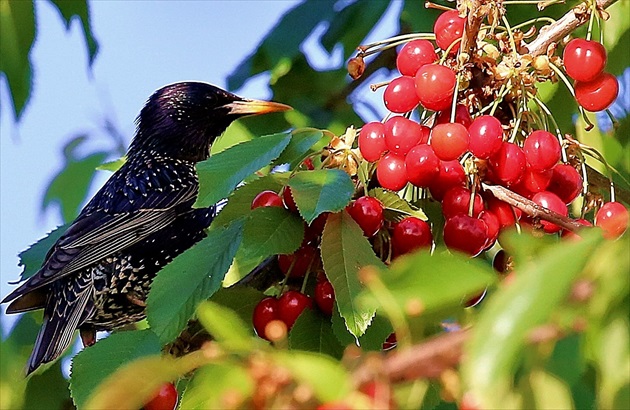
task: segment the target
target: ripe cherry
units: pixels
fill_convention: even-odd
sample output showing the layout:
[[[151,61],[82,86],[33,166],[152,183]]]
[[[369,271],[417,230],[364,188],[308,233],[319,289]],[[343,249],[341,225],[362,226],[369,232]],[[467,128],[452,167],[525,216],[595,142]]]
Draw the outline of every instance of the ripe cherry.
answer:
[[[415,82],[414,77],[408,76],[401,76],[392,80],[385,89],[383,97],[386,108],[395,113],[405,113],[414,109],[420,102],[415,90]]]
[[[438,201],[442,200],[445,193],[453,186],[465,186],[466,182],[466,177],[465,172],[461,164],[456,159],[451,161],[440,161],[440,172],[438,176],[434,181],[430,183],[429,188],[431,194],[434,199]]]
[[[370,408],[379,409],[395,409],[398,407],[394,399],[393,390],[391,386],[381,381],[371,380],[361,386],[359,390],[369,398],[371,403]]]
[[[446,192],[442,201],[442,213],[446,219],[458,214],[468,214],[471,196],[471,192],[469,189],[462,186],[456,186],[451,188]],[[483,201],[480,195],[477,192],[474,197],[473,210],[473,217],[477,217],[484,209]]]
[[[489,164],[494,178],[498,179],[498,182],[507,186],[515,184],[520,181],[526,168],[526,159],[522,149],[515,144],[508,142],[503,142],[499,150],[489,158]]]
[[[468,149],[469,141],[469,135],[467,129],[462,124],[456,123],[446,123],[435,125],[431,132],[431,144],[436,154],[441,160],[448,161],[457,159]]]
[[[443,13],[436,19],[434,26],[434,32],[436,36],[436,42],[442,50],[447,50],[452,43],[462,37],[465,23],[465,19],[459,16],[458,10],[451,10]],[[457,44],[452,47],[449,53],[456,53],[461,45]]]
[[[523,147],[526,159],[530,167],[535,171],[543,171],[551,169],[559,160],[561,155],[561,148],[558,139],[552,134],[543,130],[535,130],[525,140]]]
[[[568,164],[558,164],[553,167],[550,181],[547,190],[556,194],[567,204],[571,203],[578,195],[581,191],[583,182],[582,178],[578,171],[572,166]]]
[[[290,330],[300,314],[307,308],[311,309],[313,304],[312,300],[309,296],[294,290],[289,290],[278,299],[278,316],[286,325]]]
[[[484,115],[474,119],[468,128],[469,136],[469,150],[478,158],[487,159],[493,154],[497,152],[501,147],[503,139],[503,129],[500,121],[493,116],[488,115]]]
[[[478,219],[479,219],[485,222],[488,230],[487,233],[488,238],[486,243],[485,250],[493,246],[496,241],[498,237],[501,228],[501,224],[498,217],[490,210],[484,210],[478,215]]]
[[[267,207],[271,206],[278,207],[284,207],[283,201],[281,197],[275,192],[267,190],[268,191],[263,191],[258,194],[253,200],[251,206],[251,210],[259,207]]]
[[[401,116],[394,116],[385,123],[385,143],[388,149],[392,152],[401,155],[406,155],[411,148],[418,144],[428,140],[429,132],[429,128],[406,118]]]
[[[322,235],[325,224],[329,213],[322,213],[312,221],[310,225],[305,224],[305,229],[304,236],[303,245],[315,242],[317,242],[317,239]]]
[[[515,226],[516,222],[520,216],[521,211],[514,208],[508,204],[493,197],[486,199],[487,204],[487,208],[498,218],[500,225],[500,229],[504,229]],[[515,212],[517,214],[515,217]]]
[[[483,290],[483,291],[469,299],[465,304],[464,306],[468,308],[473,307],[479,304],[485,297],[487,293],[487,288]]]
[[[403,46],[397,56],[396,63],[398,69],[402,75],[409,76],[414,76],[420,67],[425,65],[434,63],[438,58],[433,45],[430,41],[422,39],[413,40]]]
[[[310,245],[304,245],[292,254],[284,254],[278,255],[278,264],[281,271],[286,275],[290,275],[290,277],[299,278],[304,277],[310,268],[314,268],[319,258],[319,253],[318,249]]]
[[[561,237],[570,240],[580,240],[581,238],[580,234],[584,229],[588,227],[592,227],[594,225],[589,221],[585,219],[581,218],[574,221],[578,223],[584,227],[579,230],[575,233],[569,230],[563,229],[561,232]]]
[[[424,65],[419,69],[415,76],[416,91],[422,106],[429,110],[438,111],[445,110],[451,106],[456,83],[456,75],[450,68],[437,64]]]
[[[252,319],[254,328],[258,336],[269,341],[265,330],[268,324],[273,320],[280,320],[279,314],[278,301],[275,297],[267,297],[263,299],[255,306]]]
[[[392,234],[392,249],[394,256],[397,256],[409,253],[417,249],[424,248],[430,248],[432,244],[433,238],[429,224],[419,218],[413,217],[407,217],[395,224]]]
[[[291,189],[288,185],[283,188],[282,193],[282,199],[285,207],[290,211],[294,213],[298,213],[298,209],[294,199],[292,195]]]
[[[440,169],[440,161],[431,146],[426,144],[419,144],[412,148],[407,154],[405,158],[405,165],[407,178],[409,182],[419,187],[426,187],[439,175]]]
[[[367,238],[374,236],[383,225],[383,205],[379,200],[373,197],[365,196],[359,198],[346,207],[346,209],[350,215],[361,228],[364,234]]]
[[[164,383],[157,392],[155,396],[147,403],[143,407],[144,410],[173,410],[176,408],[178,400],[178,395],[177,391],[175,387],[172,383]]]
[[[568,209],[565,203],[556,195],[547,191],[543,191],[538,193],[533,196],[532,201],[541,206],[548,209],[560,214],[564,216],[568,216]],[[548,233],[554,233],[558,232],[562,229],[557,225],[545,220],[541,220],[541,223],[545,232]]]
[[[320,311],[326,315],[331,316],[333,311],[334,303],[335,299],[333,285],[326,279],[317,282],[314,293],[314,299]]]
[[[595,225],[599,227],[603,230],[603,236],[607,239],[611,239],[613,240],[619,238],[627,229],[629,222],[629,214],[627,209],[620,202],[607,202],[600,208],[595,217]]]
[[[380,122],[370,122],[363,126],[359,134],[358,143],[359,149],[364,159],[370,162],[376,162],[387,149],[385,142],[385,126]]]
[[[464,127],[468,128],[473,121],[468,110],[467,106],[460,104],[456,104],[455,118],[454,122],[462,124]],[[436,117],[435,124],[451,123],[451,114],[452,110],[450,107],[447,109],[439,112],[438,116]]]
[[[576,99],[579,104],[587,111],[596,112],[601,111],[606,109],[614,102],[618,95],[619,89],[619,85],[616,77],[610,73],[603,72],[594,79],[588,82],[576,82],[574,86]]]
[[[527,166],[522,178],[518,184],[514,186],[514,190],[524,196],[529,197],[538,192],[545,190],[549,186],[553,173],[551,169],[544,170],[539,172],[532,169],[531,166]]]
[[[382,187],[393,191],[400,191],[407,183],[407,179],[405,165],[405,158],[402,156],[391,152],[384,155],[379,162],[376,170],[377,180]]]
[[[382,351],[386,351],[394,349],[397,345],[397,338],[395,333],[391,333],[382,344]]]
[[[446,245],[449,249],[461,251],[473,257],[481,253],[486,246],[488,239],[488,228],[484,221],[476,218],[470,217],[465,214],[458,214],[446,220],[444,227],[443,237]]]
[[[563,61],[567,74],[576,81],[591,81],[603,71],[606,65],[607,55],[605,48],[601,43],[594,41],[577,38],[570,41],[566,46],[563,53]]]

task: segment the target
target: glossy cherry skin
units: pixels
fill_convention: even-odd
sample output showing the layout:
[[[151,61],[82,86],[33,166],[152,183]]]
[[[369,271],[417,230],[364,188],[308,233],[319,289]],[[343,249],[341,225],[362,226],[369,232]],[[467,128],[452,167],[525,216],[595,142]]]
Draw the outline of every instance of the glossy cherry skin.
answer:
[[[419,99],[415,91],[415,82],[414,77],[408,76],[402,76],[392,80],[385,89],[383,97],[386,108],[392,112],[397,113],[405,113],[414,109],[419,104]]]
[[[396,64],[399,71],[402,75],[411,76],[415,76],[415,75],[419,68],[427,64],[431,64],[437,61],[438,57],[431,42],[423,39],[416,39],[405,44],[397,55]]]
[[[532,170],[539,172],[549,170],[560,160],[561,152],[560,144],[556,136],[544,130],[535,130],[526,139],[523,145],[523,149],[527,162]]]
[[[430,183],[429,188],[432,197],[438,201],[442,200],[446,192],[453,186],[465,186],[466,182],[466,177],[465,172],[461,164],[456,160],[451,161],[440,161],[440,172],[438,176],[434,181]]]
[[[436,42],[442,50],[447,50],[451,44],[462,37],[465,23],[465,19],[459,16],[458,10],[451,10],[443,13],[436,19],[434,26],[434,32],[436,36]],[[461,45],[457,44],[451,48],[450,53],[456,53]]]
[[[453,70],[442,65],[434,64],[422,66],[415,75],[416,92],[419,98],[421,105],[427,109],[434,111],[446,110],[451,106],[456,83],[456,76]]]
[[[543,191],[538,193],[533,196],[532,201],[543,207],[553,211],[564,216],[568,216],[568,209],[565,203],[556,195],[547,191]],[[560,231],[561,227],[550,222],[549,221],[541,220],[541,223],[545,232],[548,233],[555,233]]]
[[[517,185],[514,186],[514,191],[528,198],[539,192],[544,191],[548,187],[553,174],[552,169],[545,170],[540,172],[532,170],[530,166],[527,166],[522,178]]]
[[[568,164],[558,164],[553,167],[551,178],[548,185],[547,190],[556,194],[567,204],[571,203],[578,196],[582,189],[583,179],[577,170],[572,166]]]
[[[566,46],[563,53],[563,60],[566,72],[573,79],[577,81],[591,81],[603,71],[606,65],[607,55],[605,48],[601,43],[594,41],[577,38],[570,41]]]
[[[312,299],[306,295],[294,290],[289,290],[278,299],[278,317],[286,324],[288,329],[291,329],[300,314],[307,308],[312,309],[313,303]]]
[[[498,219],[500,224],[500,229],[506,229],[515,226],[516,222],[520,216],[521,211],[514,208],[508,204],[493,197],[491,198],[486,198],[487,205],[487,209],[491,211]]]
[[[432,244],[433,238],[429,224],[419,218],[413,217],[406,217],[395,225],[391,236],[392,242],[392,248],[394,256],[397,256],[409,253],[417,249],[424,248],[430,248]]]
[[[473,257],[481,253],[486,246],[488,239],[488,228],[484,221],[464,214],[458,214],[446,220],[444,227],[444,232],[443,236],[446,246],[452,250],[457,250],[467,254]]]
[[[316,304],[321,312],[328,316],[332,315],[335,300],[334,291],[332,284],[326,279],[317,282],[314,293],[314,299]]]
[[[298,213],[298,209],[294,199],[291,192],[291,188],[289,186],[285,186],[282,191],[282,199],[285,207],[290,211],[294,213]]]
[[[428,127],[421,125],[416,122],[401,116],[394,116],[385,123],[385,143],[387,148],[393,153],[400,155],[406,155],[411,148],[418,144],[428,140],[429,131]]]
[[[460,186],[456,186],[451,188],[446,192],[442,201],[442,213],[446,219],[458,214],[468,214],[471,196],[471,191],[467,188]],[[474,196],[473,211],[472,217],[477,217],[484,209],[483,201],[480,195],[477,192]]]
[[[486,223],[487,229],[487,236],[488,236],[485,248],[486,249],[490,248],[496,241],[500,232],[501,224],[498,218],[492,211],[488,210],[483,210],[478,216],[478,218]]]
[[[493,175],[498,181],[500,183],[507,186],[518,183],[522,177],[526,168],[526,159],[522,149],[513,143],[503,142],[499,150],[489,158],[489,162]]]
[[[503,139],[503,129],[501,123],[496,117],[488,115],[484,115],[474,119],[468,128],[469,136],[469,150],[478,158],[487,159],[493,154],[497,152],[501,147]]]
[[[405,165],[405,160],[404,156],[399,155],[392,153],[386,153],[377,165],[376,173],[379,184],[384,188],[394,191],[398,191],[405,187],[407,183],[407,179]]]
[[[607,202],[600,208],[595,217],[595,225],[603,230],[603,236],[607,239],[611,239],[613,240],[619,238],[627,229],[629,222],[629,214],[627,209],[620,202]]]
[[[617,78],[611,74],[603,72],[594,79],[588,82],[576,82],[574,86],[576,99],[578,103],[586,110],[592,112],[598,112],[606,109],[614,102],[618,95],[619,90],[619,86]]]
[[[462,125],[467,128],[470,126],[473,121],[471,117],[468,109],[465,105],[457,104],[456,106],[455,117],[454,122]],[[447,109],[439,112],[436,118],[435,124],[442,124],[451,122],[451,109],[450,107]]]
[[[394,349],[397,345],[397,338],[395,333],[391,333],[382,344],[382,351],[386,351]]]
[[[260,207],[267,207],[271,206],[284,208],[284,204],[282,198],[276,192],[270,191],[262,191],[254,198],[251,205],[251,210]]]
[[[164,383],[160,388],[156,395],[147,403],[143,407],[144,410],[173,410],[176,408],[178,400],[178,395],[177,391],[175,387],[172,383]]]
[[[255,306],[252,319],[254,328],[259,337],[269,340],[266,335],[265,331],[267,324],[273,320],[279,320],[278,300],[273,297],[267,297],[263,299]]]
[[[305,276],[309,269],[314,267],[317,262],[319,257],[319,253],[318,249],[310,245],[304,245],[292,254],[284,254],[278,255],[278,264],[280,269],[285,275],[289,275],[292,277],[300,278]]]
[[[383,123],[379,122],[371,122],[364,125],[359,133],[358,144],[360,152],[364,159],[370,162],[375,162],[386,152],[387,148],[385,141],[385,127]]]
[[[431,146],[426,144],[419,144],[412,148],[407,154],[405,158],[405,164],[407,179],[414,185],[420,187],[426,187],[439,175],[440,169],[440,161]]]
[[[359,198],[345,208],[350,215],[361,228],[364,234],[367,238],[374,236],[383,225],[383,205],[379,200],[373,197],[365,196]]]
[[[467,129],[462,124],[456,123],[446,123],[444,124],[438,124],[434,126],[431,132],[431,145],[439,159],[447,161],[458,159],[468,148],[469,142],[469,134]]]

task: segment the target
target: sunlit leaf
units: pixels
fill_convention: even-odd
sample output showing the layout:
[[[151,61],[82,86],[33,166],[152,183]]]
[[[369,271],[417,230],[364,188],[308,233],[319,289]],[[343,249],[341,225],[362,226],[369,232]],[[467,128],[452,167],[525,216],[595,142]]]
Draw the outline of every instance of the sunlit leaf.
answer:
[[[126,155],[115,160],[110,161],[102,163],[102,164],[96,167],[96,170],[101,170],[113,172],[117,171],[126,162],[127,158]]]
[[[551,374],[540,370],[533,370],[529,376],[529,380],[537,409],[574,409],[574,405],[569,387],[565,382]]]
[[[291,192],[299,210],[306,222],[310,224],[318,215],[324,212],[337,212],[344,208],[349,202],[354,190],[354,186],[349,176],[344,171],[336,169],[323,169],[319,170],[298,172],[290,178],[288,184],[291,188]]]
[[[181,409],[212,409],[227,408],[229,402],[229,407],[234,408],[240,408],[243,402],[252,395],[255,387],[254,383],[247,370],[232,363],[228,364],[224,363],[211,363],[201,368],[195,373],[194,377],[188,386],[182,398]]]
[[[205,301],[200,304],[197,309],[197,314],[201,323],[215,340],[231,350],[249,350],[253,345],[253,334],[251,325],[247,325],[234,311],[221,305],[211,301]]]
[[[291,141],[289,144],[280,156],[274,163],[277,165],[284,164],[293,164],[305,158],[310,149],[319,141],[324,137],[324,133],[320,130],[312,128],[304,128],[293,131]]]
[[[369,195],[374,197],[381,201],[384,207],[385,214],[388,219],[399,220],[407,216],[413,216],[425,221],[428,219],[423,210],[413,206],[401,198],[396,193],[380,188],[377,188],[370,190]]]

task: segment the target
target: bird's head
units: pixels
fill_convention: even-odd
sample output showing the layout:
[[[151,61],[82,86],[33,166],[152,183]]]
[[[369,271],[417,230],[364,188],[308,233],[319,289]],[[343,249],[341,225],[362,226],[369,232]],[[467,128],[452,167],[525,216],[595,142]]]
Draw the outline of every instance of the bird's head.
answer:
[[[137,130],[128,152],[128,158],[149,151],[179,159],[191,161],[200,161],[208,158],[210,146],[215,139],[223,133],[230,123],[241,117],[290,110],[289,106],[273,102],[245,99],[209,84],[200,82],[180,82],[168,85],[156,91],[149,99],[137,118]]]

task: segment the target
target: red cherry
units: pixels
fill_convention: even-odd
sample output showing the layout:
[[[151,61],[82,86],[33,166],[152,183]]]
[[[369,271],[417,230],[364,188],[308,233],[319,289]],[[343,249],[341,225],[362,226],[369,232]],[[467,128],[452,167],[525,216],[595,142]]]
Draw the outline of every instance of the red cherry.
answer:
[[[500,229],[504,229],[515,226],[516,222],[520,216],[520,210],[514,208],[508,204],[493,197],[486,199],[487,204],[487,208],[498,218],[500,225]]]
[[[432,244],[433,238],[429,224],[416,217],[407,217],[395,224],[392,234],[392,249],[395,256],[409,253],[417,249],[424,248],[430,248]]]
[[[461,186],[456,186],[451,188],[446,192],[442,201],[442,213],[446,219],[458,214],[468,214],[471,196],[471,190]],[[480,195],[477,192],[474,197],[473,212],[473,217],[477,217],[484,209],[483,201]]]
[[[561,232],[561,237],[566,238],[569,240],[579,240],[581,239],[580,234],[585,228],[580,228],[580,230],[579,230],[575,233],[569,230],[563,229]],[[574,221],[585,227],[591,227],[594,225],[589,221],[582,218],[581,218]]]
[[[360,151],[365,160],[372,162],[376,162],[387,149],[385,142],[385,126],[380,122],[371,122],[364,125],[359,133],[358,144]]]
[[[454,122],[462,124],[464,127],[468,128],[473,121],[471,117],[467,107],[461,104],[456,104],[455,118]],[[452,110],[450,107],[447,109],[439,112],[436,118],[435,124],[442,124],[451,122],[451,114]]]
[[[342,401],[334,401],[330,402],[324,403],[317,406],[316,410],[354,410],[354,407],[350,406],[349,404]]]
[[[533,170],[529,165],[526,169],[520,182],[514,187],[517,192],[524,189],[527,192],[518,192],[522,195],[528,197],[538,192],[544,191],[548,187],[554,172],[550,169],[538,172]]]
[[[456,123],[447,123],[445,124],[439,124],[434,127],[431,132],[431,144],[437,156],[442,160],[446,161],[458,159],[468,148],[469,142],[469,135],[467,129],[462,124]]]
[[[350,215],[361,228],[365,236],[369,238],[376,234],[383,224],[383,205],[379,200],[373,197],[365,196],[359,198],[345,208]]]
[[[479,304],[485,297],[487,293],[487,288],[480,293],[476,295],[470,299],[465,303],[465,307],[470,308],[468,307],[473,307]]]
[[[599,227],[603,230],[603,236],[607,239],[613,240],[619,238],[627,229],[629,222],[629,214],[627,209],[619,202],[607,202],[600,208],[595,217],[595,225]]]
[[[142,407],[146,410],[173,410],[176,408],[178,401],[178,393],[175,387],[172,383],[164,383],[160,388],[154,397],[147,403]]]
[[[322,235],[328,215],[328,213],[322,213],[309,225],[305,224],[305,231],[304,236],[303,245],[314,242]]]
[[[280,270],[286,275],[290,275],[290,277],[299,278],[304,277],[310,268],[313,268],[319,257],[317,248],[310,245],[304,245],[292,254],[284,254],[278,255],[278,262]]]
[[[493,154],[497,152],[501,147],[503,139],[503,129],[500,121],[495,117],[488,115],[484,115],[474,119],[468,128],[470,138],[469,149],[477,158],[487,159]]]
[[[377,180],[382,187],[393,191],[398,191],[405,187],[407,183],[407,179],[405,165],[405,159],[403,156],[392,153],[387,153],[379,162],[376,170]]]
[[[534,171],[543,171],[551,169],[559,160],[561,155],[561,148],[558,139],[552,134],[543,130],[535,130],[524,140],[523,149],[527,162]]]
[[[603,71],[606,64],[607,56],[606,50],[602,44],[595,41],[577,38],[570,41],[566,46],[563,53],[563,61],[567,74],[576,81],[591,81]]]
[[[291,189],[289,186],[285,186],[282,191],[282,199],[285,207],[290,211],[294,213],[298,213],[298,209],[294,199],[292,195]]]
[[[547,191],[543,191],[538,193],[533,196],[532,201],[541,206],[548,209],[556,212],[564,216],[568,216],[568,209],[565,203],[556,195]],[[560,227],[548,221],[542,220],[541,219],[541,223],[545,232],[548,233],[555,233],[560,231],[562,229]]]
[[[415,75],[416,92],[423,107],[430,110],[437,111],[445,110],[451,106],[456,83],[456,75],[451,69],[442,65],[434,64],[422,66]]]
[[[398,408],[394,400],[393,391],[390,385],[379,381],[372,380],[361,386],[359,390],[364,394],[368,396],[372,404],[369,408],[380,409],[385,409],[389,410]]]
[[[395,113],[405,113],[414,109],[419,104],[419,99],[415,91],[415,82],[414,77],[408,76],[402,76],[392,80],[387,86],[383,96],[385,105],[387,109]]]
[[[434,63],[438,58],[433,45],[430,41],[422,39],[413,40],[403,46],[397,56],[396,63],[398,69],[402,75],[409,76],[414,76],[420,67],[425,66],[423,65]]]
[[[496,241],[498,237],[501,228],[501,224],[498,217],[491,211],[487,210],[483,210],[478,216],[478,220],[479,219],[485,222],[488,229],[487,235],[488,237],[485,249],[492,247]]]
[[[418,144],[428,140],[429,132],[429,128],[406,118],[401,116],[396,116],[389,119],[385,124],[385,143],[387,148],[392,152],[401,155],[406,155],[411,148]]]
[[[278,312],[278,300],[273,297],[266,297],[259,302],[255,307],[252,320],[254,328],[259,337],[269,340],[266,334],[265,330],[269,322],[280,319]]]
[[[275,192],[271,191],[263,191],[258,194],[253,200],[251,206],[251,210],[259,207],[267,207],[271,206],[284,208],[283,199]]]
[[[479,219],[470,217],[465,214],[458,214],[446,220],[444,227],[443,237],[446,245],[449,249],[461,251],[473,257],[481,253],[486,246],[488,239],[488,228],[484,221]]]
[[[426,187],[439,175],[440,169],[440,161],[431,146],[426,144],[419,144],[412,148],[407,154],[405,158],[405,165],[407,178],[409,182],[419,187]]]
[[[567,204],[572,202],[578,195],[581,191],[583,182],[582,177],[574,167],[568,164],[558,164],[552,168],[552,175],[547,190],[556,194]]]
[[[522,149],[515,144],[507,142],[503,142],[499,150],[489,158],[489,165],[493,175],[500,183],[509,186],[520,181],[526,168],[526,159]]]
[[[436,42],[442,50],[447,50],[455,40],[461,39],[463,32],[465,23],[465,19],[459,16],[458,10],[451,10],[443,13],[436,19],[434,26],[434,32],[436,36]],[[460,46],[459,44],[452,46],[450,53],[455,53],[459,50]]]
[[[291,329],[298,317],[306,308],[312,309],[312,299],[306,295],[294,290],[289,290],[278,299],[278,317],[286,324],[288,329]]]
[[[440,161],[440,172],[438,176],[434,181],[430,183],[429,188],[431,195],[435,200],[440,201],[442,200],[445,193],[453,186],[465,186],[466,182],[466,177],[465,172],[461,164],[456,159],[451,161]]]
[[[332,315],[334,304],[335,299],[334,294],[334,290],[331,283],[326,279],[325,279],[318,282],[315,287],[314,296],[315,301],[317,305],[321,312],[328,316]]]
[[[601,111],[606,109],[614,102],[618,95],[619,90],[619,86],[617,78],[611,74],[604,72],[588,82],[576,82],[574,86],[576,99],[578,103],[587,111],[596,112]]]
[[[394,349],[397,345],[397,338],[395,333],[391,333],[382,344],[382,350],[386,351]]]

